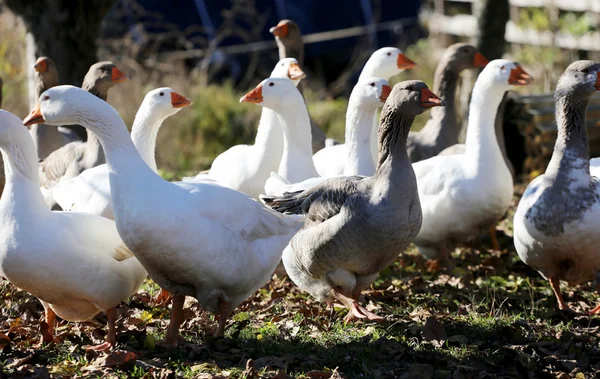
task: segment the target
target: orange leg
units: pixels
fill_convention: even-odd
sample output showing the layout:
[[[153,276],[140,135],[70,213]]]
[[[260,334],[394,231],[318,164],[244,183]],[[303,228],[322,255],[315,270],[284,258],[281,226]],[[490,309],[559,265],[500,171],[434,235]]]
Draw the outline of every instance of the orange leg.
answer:
[[[84,350],[105,351],[110,349],[116,345],[116,321],[117,317],[116,308],[110,308],[105,312],[107,316],[108,320],[108,330],[106,340],[105,342],[99,345],[93,346],[86,346]]]
[[[497,231],[495,227],[491,227],[493,228],[490,228],[489,233],[492,245],[493,250],[499,251],[501,250],[499,242],[497,238]]]
[[[224,332],[228,315],[230,311],[229,307],[229,303],[224,301],[220,301],[219,304],[219,314],[218,312],[219,321],[217,331],[216,331],[214,336],[218,338],[223,337],[224,337]]]
[[[558,306],[560,310],[565,310],[569,309],[568,305],[565,302],[562,296],[560,288],[560,284],[559,280],[553,277],[552,277],[548,279],[552,289],[555,295],[558,302]]]
[[[47,329],[43,326],[41,327],[42,337],[42,343],[50,343],[55,342],[54,333],[55,324],[56,320],[56,315],[54,311],[48,306],[50,305],[45,304],[45,322],[48,326]]]
[[[185,295],[174,295],[172,303],[171,319],[167,331],[165,340],[161,344],[161,345],[173,347],[177,346],[183,338],[179,332],[179,328],[183,321],[183,308],[185,300]]]
[[[345,321],[347,322],[352,320],[355,318],[365,318],[374,321],[380,322],[385,320],[384,318],[370,311],[369,311],[358,303],[357,300],[350,298],[334,290],[333,293],[334,297],[344,304],[350,311]]]
[[[163,289],[162,288],[159,294],[156,298],[155,297],[154,304],[158,306],[163,306],[165,305],[171,300],[172,296],[169,292]]]

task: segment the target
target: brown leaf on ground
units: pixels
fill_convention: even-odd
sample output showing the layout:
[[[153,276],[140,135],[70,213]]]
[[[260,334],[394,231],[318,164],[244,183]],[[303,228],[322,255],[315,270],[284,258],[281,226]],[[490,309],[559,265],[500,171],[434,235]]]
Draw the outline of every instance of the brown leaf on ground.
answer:
[[[11,363],[6,366],[8,368],[15,368],[21,366],[30,361],[34,358],[35,354],[36,353],[32,353],[20,359],[17,359],[15,360]]]
[[[2,349],[5,347],[10,345],[11,344],[11,340],[6,334],[2,333],[0,333],[0,349]]]
[[[333,372],[325,371],[314,370],[306,372],[306,376],[307,376],[312,379],[341,379],[342,377],[339,373],[336,368]]]
[[[118,368],[123,370],[127,370],[133,368],[137,359],[137,355],[135,353],[126,351],[121,351],[117,350],[112,352],[109,354],[98,358],[93,362],[92,366],[99,367],[105,367]]]
[[[444,342],[447,338],[447,334],[444,325],[433,316],[428,318],[424,326],[422,333],[424,340],[432,342],[438,347],[442,346]]]

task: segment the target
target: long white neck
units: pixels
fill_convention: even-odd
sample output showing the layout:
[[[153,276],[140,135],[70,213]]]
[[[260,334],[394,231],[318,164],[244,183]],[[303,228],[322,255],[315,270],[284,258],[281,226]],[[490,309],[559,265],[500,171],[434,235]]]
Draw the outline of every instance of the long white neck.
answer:
[[[507,89],[503,87],[490,83],[480,76],[476,82],[472,94],[472,98],[470,106],[467,132],[465,144],[466,146],[465,154],[475,169],[479,169],[484,163],[501,161],[504,162],[502,154],[496,138],[494,122],[498,108]]]
[[[284,140],[279,119],[276,112],[271,109],[263,107],[259,124],[256,135],[254,147],[259,158],[259,165],[267,164],[271,163],[272,167],[269,168],[269,171],[277,171],[283,154],[284,146]]]
[[[155,156],[156,141],[159,130],[166,116],[160,117],[153,115],[149,107],[142,106],[137,113],[132,127],[131,136],[133,143],[144,161],[154,172],[158,172]]]
[[[347,176],[352,175],[359,175],[372,176],[375,172],[375,164],[371,152],[373,121],[376,114],[377,108],[371,107],[360,107],[356,101],[350,101],[346,115],[346,127],[345,142],[347,153],[347,159],[343,175]]]
[[[9,214],[34,217],[44,213],[42,212],[50,212],[45,202],[40,189],[38,173],[38,159],[35,147],[32,139],[26,131],[22,129],[23,136],[19,136],[0,148],[5,167],[5,185],[0,202],[0,209]]]
[[[302,96],[298,92],[297,100],[291,104],[279,107],[276,111],[279,118],[283,133],[283,155],[279,167],[278,174],[290,181],[292,183],[296,183],[313,177],[317,177],[318,175],[312,159],[312,147],[311,143],[312,139],[310,121],[307,109]]]

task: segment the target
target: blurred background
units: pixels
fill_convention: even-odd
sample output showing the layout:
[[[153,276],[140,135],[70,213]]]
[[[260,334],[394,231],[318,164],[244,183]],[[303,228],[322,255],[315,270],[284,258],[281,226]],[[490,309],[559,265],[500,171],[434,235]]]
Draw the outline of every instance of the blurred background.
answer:
[[[253,142],[261,107],[238,103],[239,97],[267,77],[278,59],[277,47],[269,29],[285,18],[294,20],[302,30],[305,46],[304,69],[308,76],[303,83],[304,93],[312,120],[330,137],[343,141],[347,98],[364,64],[372,52],[384,46],[397,46],[418,65],[416,69],[404,72],[393,80],[421,79],[431,86],[436,65],[445,48],[454,42],[471,42],[490,60],[502,57],[519,61],[536,80],[533,84],[509,96],[504,115],[504,135],[509,156],[517,174],[535,175],[544,169],[552,150],[555,130],[551,93],[558,78],[569,63],[578,59],[600,60],[600,0],[208,0],[0,0],[0,75],[4,82],[3,108],[21,116],[26,115],[33,100],[28,94],[28,81],[36,56],[47,55],[56,62],[62,84],[80,85],[90,65],[99,60],[112,60],[133,79],[111,89],[108,100],[130,126],[145,92],[160,86],[168,86],[192,99],[195,104],[166,121],[159,135],[157,161],[164,176],[169,179],[191,174],[208,167],[215,156],[234,144]],[[588,115],[592,155],[600,155],[600,134],[595,126],[600,117],[600,101],[593,100]],[[462,75],[460,103],[465,119],[470,90],[478,73],[467,72]],[[417,130],[425,121],[421,119],[414,124]]]

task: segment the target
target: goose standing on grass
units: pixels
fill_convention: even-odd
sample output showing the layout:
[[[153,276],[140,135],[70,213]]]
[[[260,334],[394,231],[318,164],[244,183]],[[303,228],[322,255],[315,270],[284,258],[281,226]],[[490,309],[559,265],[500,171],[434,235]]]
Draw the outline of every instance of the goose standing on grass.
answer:
[[[514,241],[517,252],[522,261],[536,270],[549,281],[558,302],[559,310],[569,309],[561,294],[560,285],[561,279],[573,286],[596,279],[600,281],[600,233],[600,187],[598,166],[590,170],[589,150],[585,118],[586,109],[591,95],[600,89],[600,64],[593,61],[578,61],[571,64],[559,79],[555,92],[556,112],[558,135],[551,160],[544,174],[536,178],[529,184],[520,201],[514,219]],[[600,305],[590,310],[591,315],[600,313]]]
[[[19,118],[6,111],[0,111],[0,148],[6,167],[6,185],[0,201],[0,274],[16,286],[29,292],[40,299],[45,309],[45,317],[49,330],[43,337],[44,342],[52,342],[55,316],[71,321],[84,321],[101,312],[105,312],[109,320],[106,342],[91,349],[104,350],[116,343],[116,305],[136,293],[147,274],[143,267],[127,248],[119,236],[114,222],[98,216],[80,213],[54,212],[48,209],[40,191],[36,151],[28,132]]]
[[[496,137],[494,123],[496,112],[505,92],[513,86],[525,85],[531,82],[531,78],[518,63],[500,59],[489,63],[478,77],[474,86],[471,100],[466,141],[466,150],[464,154],[434,157],[412,164],[417,178],[423,216],[423,224],[419,233],[414,242],[422,254],[429,259],[441,259],[451,266],[449,259],[450,249],[457,244],[470,242],[482,232],[490,229],[504,216],[511,202],[513,193],[513,180],[499,147]]]
[[[43,160],[54,151],[69,143],[80,139],[76,132],[65,127],[58,128],[42,124],[37,124],[30,127],[30,133],[33,139],[38,155],[39,159]],[[35,77],[36,97],[49,88],[59,85],[59,75],[54,62],[50,57],[39,57],[34,65]]]
[[[362,82],[371,77],[383,78],[388,81],[394,76],[400,73],[406,69],[413,69],[416,65],[414,62],[405,56],[401,50],[393,47],[384,47],[374,52],[366,63],[360,75],[358,82]],[[321,149],[313,157],[314,164],[320,176],[325,177],[331,177],[341,175],[344,173],[348,152],[345,144],[340,144]],[[378,159],[377,133],[379,120],[376,113],[371,121],[372,126],[371,134],[369,138],[369,143],[371,147],[371,157],[373,169],[369,172],[364,173],[364,175],[373,175]]]
[[[52,190],[53,197],[60,207],[65,210],[89,213],[109,218],[114,220],[114,213],[109,178],[109,170],[107,164],[103,164],[84,171],[76,177],[59,182]],[[137,113],[132,127],[131,138],[134,144],[144,161],[154,172],[158,172],[155,157],[155,151],[156,139],[160,128],[165,119],[179,112],[182,108],[191,104],[190,100],[167,87],[151,90],[145,97]]]
[[[475,68],[484,68],[488,61],[475,47],[464,43],[458,43],[448,47],[436,69],[434,80],[434,92],[440,95],[447,106],[432,109],[429,120],[420,131],[409,133],[407,148],[411,162],[416,162],[436,156],[447,147],[457,144],[461,126],[458,124],[455,103],[456,91],[461,72],[466,69]]]
[[[415,176],[406,152],[406,140],[414,118],[428,109],[442,104],[442,100],[432,93],[422,81],[405,81],[395,85],[382,111],[379,133],[380,157],[375,175],[371,177],[358,176],[329,179],[314,187],[303,192],[286,194],[282,197],[262,197],[266,204],[279,212],[306,215],[304,226],[294,237],[283,253],[283,261],[287,272],[294,283],[320,301],[330,302],[336,299],[344,304],[350,311],[348,317],[367,318],[371,320],[382,320],[383,318],[369,311],[358,303],[361,292],[373,282],[380,271],[395,260],[418,233],[421,223],[421,210]]]
[[[373,118],[379,108],[383,106],[391,90],[388,81],[382,78],[369,77],[362,79],[356,84],[351,94],[346,115],[346,146],[348,146],[344,176],[359,175],[371,176],[367,174],[375,171],[370,152],[370,142],[372,123]],[[281,195],[287,192],[295,192],[308,189],[327,179],[321,176],[315,176],[299,182],[291,182],[278,175],[272,175],[265,188],[268,195]],[[274,108],[285,117],[286,110],[283,102]],[[288,123],[283,123],[282,127],[288,127]]]
[[[80,141],[72,142],[55,151],[39,164],[40,185],[46,190],[50,189],[62,180],[75,177],[85,170],[105,163],[105,158],[99,141],[92,131],[87,130],[87,142]],[[91,66],[83,81],[82,89],[84,89],[106,102],[108,90],[116,84],[128,80],[127,76],[111,62],[99,62]],[[51,208],[54,203],[50,190],[45,195],[48,204]]]
[[[219,314],[219,325],[215,336],[223,336],[228,314],[270,279],[284,248],[302,224],[300,217],[285,217],[272,211],[243,193],[211,183],[168,182],[155,173],[144,161],[136,149],[121,118],[114,108],[83,90],[72,86],[59,86],[44,92],[26,122],[35,119],[52,125],[77,123],[93,131],[98,137],[104,149],[110,174],[109,178],[117,228],[124,242],[144,266],[152,279],[164,289],[174,294],[170,324],[167,330],[166,344],[176,345],[180,340],[179,327],[184,320],[182,310],[186,295],[196,298],[204,309]],[[276,100],[281,97],[278,85],[266,86],[263,95]]]
[[[264,186],[271,172],[277,172],[282,158],[284,147],[282,126],[275,111],[263,107],[254,145],[236,145],[219,155],[212,163],[208,176],[216,181],[221,185],[243,192],[257,199],[259,195],[264,192]],[[286,58],[279,61],[271,74],[271,78],[288,78],[297,86],[306,75],[300,68],[296,59],[292,58]],[[184,181],[189,180],[185,177]]]

